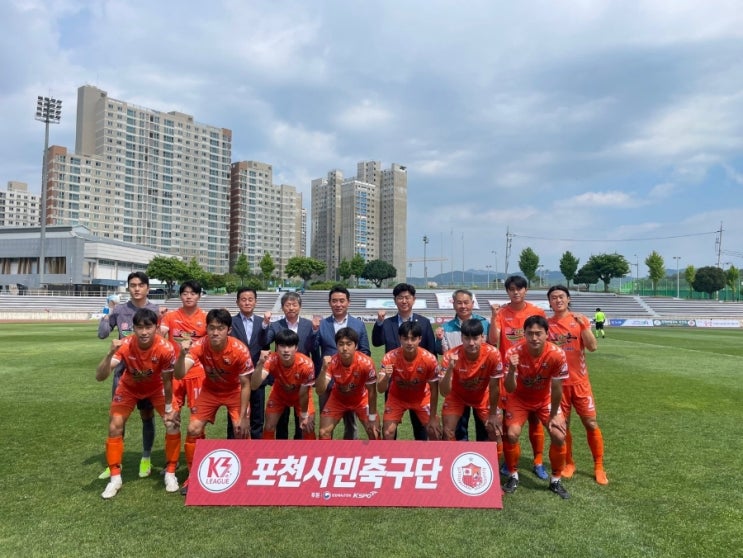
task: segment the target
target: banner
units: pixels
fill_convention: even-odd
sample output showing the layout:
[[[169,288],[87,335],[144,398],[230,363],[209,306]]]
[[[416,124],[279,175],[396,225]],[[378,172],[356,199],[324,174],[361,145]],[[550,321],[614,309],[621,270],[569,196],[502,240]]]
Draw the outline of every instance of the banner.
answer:
[[[741,320],[731,319],[696,319],[696,327],[701,328],[738,328],[742,327]]]
[[[653,319],[653,325],[656,327],[695,327],[696,325],[695,320],[671,319]]]
[[[628,318],[628,319],[609,319],[609,325],[613,327],[653,327],[653,319]]]
[[[199,439],[197,444],[185,505],[245,506],[327,506],[486,508],[503,508],[495,442],[447,442],[334,440],[330,441],[274,440],[231,440]]]

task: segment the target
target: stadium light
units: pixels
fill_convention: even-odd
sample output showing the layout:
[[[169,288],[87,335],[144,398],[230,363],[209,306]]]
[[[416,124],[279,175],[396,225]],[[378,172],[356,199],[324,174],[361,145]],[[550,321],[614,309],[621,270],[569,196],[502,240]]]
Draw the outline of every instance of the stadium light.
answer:
[[[497,290],[499,284],[498,281],[498,274],[497,255],[497,251],[492,250],[491,253],[493,254],[494,258],[494,264],[495,282],[495,286]]]
[[[672,258],[676,260],[676,264],[677,278],[676,277],[677,288],[676,299],[680,298],[680,291],[679,284],[680,286],[679,277],[679,262],[681,258],[682,257],[676,256]]]
[[[429,238],[425,234],[422,239],[423,241],[423,249],[424,279],[424,288],[428,288],[427,262],[427,246],[429,242]]]
[[[44,278],[45,262],[46,255],[45,244],[47,212],[47,200],[48,162],[47,157],[49,145],[49,124],[59,124],[61,117],[61,113],[62,101],[54,98],[38,96],[35,119],[45,123],[45,139],[43,155],[43,160],[41,194],[40,239],[39,276],[39,288],[43,288],[45,280]]]

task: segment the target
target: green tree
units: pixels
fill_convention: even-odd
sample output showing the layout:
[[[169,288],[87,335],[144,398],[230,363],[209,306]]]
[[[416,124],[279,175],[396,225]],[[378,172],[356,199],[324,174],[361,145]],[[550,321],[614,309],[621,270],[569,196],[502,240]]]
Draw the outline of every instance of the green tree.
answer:
[[[247,257],[244,253],[241,253],[238,258],[234,265],[233,271],[235,275],[239,278],[241,287],[245,280],[249,277],[251,273]]]
[[[338,267],[338,275],[342,278],[345,283],[348,283],[348,281],[353,274],[350,261],[343,259]]]
[[[653,295],[657,295],[657,286],[659,281],[666,276],[666,271],[663,257],[654,250],[650,255],[647,256],[644,262],[648,268],[648,275],[652,285]]]
[[[579,269],[573,278],[575,284],[580,284],[585,285],[586,291],[590,291],[590,285],[598,283],[599,279],[598,275],[591,269],[590,269],[585,265]]]
[[[691,299],[691,287],[694,281],[696,273],[696,268],[692,265],[690,265],[685,268],[684,273],[684,277],[689,288],[689,293],[688,295]]]
[[[727,286],[731,288],[732,294],[732,300],[738,300],[738,295],[740,283],[740,271],[732,265],[725,273],[726,277],[726,282]]]
[[[358,287],[359,280],[364,270],[366,263],[364,259],[361,255],[357,253],[350,261],[351,273],[355,278],[356,282],[356,286]]]
[[[725,272],[720,268],[712,266],[701,267],[697,270],[693,281],[692,286],[695,291],[707,293],[708,297],[712,299],[712,295],[725,287],[726,281]]]
[[[604,283],[604,292],[608,292],[611,279],[621,277],[630,273],[630,267],[623,255],[616,254],[602,254],[590,256],[584,267],[599,279]]]
[[[573,255],[570,251],[566,251],[562,256],[559,263],[559,267],[560,271],[565,278],[569,289],[570,283],[575,277],[579,264],[580,260]]]
[[[361,278],[366,279],[374,283],[377,288],[381,287],[383,281],[390,278],[394,278],[397,274],[396,268],[387,262],[380,260],[372,260],[366,264],[364,269],[360,276]]]
[[[183,276],[178,279],[183,280],[194,280],[203,283],[205,278],[206,272],[196,259],[197,258],[192,258],[186,266]]]
[[[529,246],[520,252],[519,263],[519,268],[530,283],[536,278],[536,274],[539,264],[539,257]]]
[[[182,280],[186,272],[186,266],[180,258],[174,257],[155,256],[149,263],[146,270],[147,275],[151,278],[157,279],[166,284],[169,296],[173,291],[173,287],[176,281]]]
[[[307,288],[307,283],[314,275],[320,275],[325,272],[326,268],[325,262],[309,257],[293,257],[288,260],[285,270],[287,277],[301,277],[304,282],[303,288]]]
[[[261,271],[264,282],[268,283],[271,276],[276,267],[276,266],[269,252],[265,252],[262,258],[259,263],[259,267]]]

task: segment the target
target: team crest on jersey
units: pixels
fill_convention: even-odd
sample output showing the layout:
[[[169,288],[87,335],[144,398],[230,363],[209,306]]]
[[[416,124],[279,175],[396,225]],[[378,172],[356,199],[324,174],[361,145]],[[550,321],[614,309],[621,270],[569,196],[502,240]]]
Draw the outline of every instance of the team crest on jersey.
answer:
[[[492,485],[493,481],[493,469],[491,465],[482,455],[473,452],[469,452],[460,455],[453,461],[450,472],[453,483],[458,490],[464,494],[470,496],[479,496],[486,493]]]

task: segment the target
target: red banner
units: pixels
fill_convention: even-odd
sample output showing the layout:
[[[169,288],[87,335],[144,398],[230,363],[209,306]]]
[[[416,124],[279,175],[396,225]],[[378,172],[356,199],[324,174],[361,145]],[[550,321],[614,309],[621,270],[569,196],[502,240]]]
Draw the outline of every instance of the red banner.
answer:
[[[353,441],[232,440],[198,439],[186,501],[186,505],[309,506],[443,507],[452,508],[502,508],[496,445],[488,442]]]

